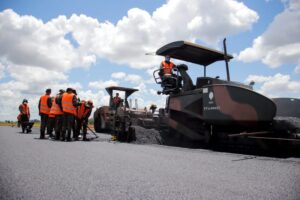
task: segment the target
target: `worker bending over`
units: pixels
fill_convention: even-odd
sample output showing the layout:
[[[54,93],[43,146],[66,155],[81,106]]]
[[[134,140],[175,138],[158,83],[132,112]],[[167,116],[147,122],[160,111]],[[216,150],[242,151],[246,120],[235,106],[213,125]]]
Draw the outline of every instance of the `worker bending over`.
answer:
[[[83,141],[88,141],[87,137],[86,136],[87,133],[88,119],[91,114],[93,108],[93,104],[92,100],[87,101],[87,102],[83,100],[83,101],[80,102],[77,111],[78,109],[77,116],[77,136],[80,135],[80,131],[82,127],[83,129]]]

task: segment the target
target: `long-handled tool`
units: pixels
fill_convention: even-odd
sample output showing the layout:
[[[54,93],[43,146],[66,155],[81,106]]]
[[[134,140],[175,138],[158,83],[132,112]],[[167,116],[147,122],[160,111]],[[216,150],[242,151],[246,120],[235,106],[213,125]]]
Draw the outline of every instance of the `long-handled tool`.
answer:
[[[94,134],[97,139],[98,137],[94,131],[87,125],[87,128]]]

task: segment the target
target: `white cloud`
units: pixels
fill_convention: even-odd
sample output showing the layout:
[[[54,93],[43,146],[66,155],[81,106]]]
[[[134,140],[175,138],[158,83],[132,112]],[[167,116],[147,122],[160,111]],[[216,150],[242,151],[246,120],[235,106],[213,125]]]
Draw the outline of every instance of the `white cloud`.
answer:
[[[89,84],[88,84],[90,88],[97,89],[105,89],[107,87],[114,86],[118,86],[118,82],[116,81],[110,80],[106,81],[98,80],[100,81],[89,82]]]
[[[125,78],[125,80],[130,82],[133,83],[139,83],[143,81],[143,78],[141,76],[133,74],[128,74]]]
[[[261,84],[259,89],[257,91],[261,93],[271,97],[300,97],[300,81],[291,80],[291,79],[290,75],[285,75],[278,73],[273,76],[252,75],[248,76],[245,82],[255,81],[257,83]]]
[[[300,63],[300,11],[300,0],[284,0],[286,7],[284,11],[275,17],[273,21],[262,35],[256,38],[253,42],[252,47],[247,48],[240,53],[238,59],[246,62],[250,62],[260,60],[272,68],[276,68],[284,64],[294,64],[299,67]],[[294,70],[298,72],[298,67]]]
[[[126,74],[127,73],[121,72],[114,72],[116,73],[112,73],[111,77],[117,79],[121,79],[125,78]]]
[[[226,36],[234,34],[251,29],[252,24],[258,20],[258,16],[256,12],[248,8],[242,3],[235,0],[226,0],[219,2],[212,0],[169,0],[151,14],[144,10],[136,8],[130,9],[127,14],[115,24],[108,22],[109,21],[100,23],[97,19],[83,15],[79,15],[73,14],[69,19],[65,16],[59,16],[46,23],[32,16],[21,16],[9,9],[0,13],[1,32],[0,41],[1,45],[0,50],[0,55],[15,64],[22,65],[36,66],[63,71],[69,70],[75,67],[87,67],[96,62],[96,55],[102,58],[106,58],[113,62],[121,64],[127,64],[135,68],[146,68],[157,64],[159,58],[144,55],[148,52],[154,51],[159,47],[171,41],[184,39],[194,41],[198,38],[207,43],[214,44]],[[71,41],[66,38],[67,34],[71,35],[78,45],[78,47],[74,46]]]
[[[127,81],[134,84],[138,84],[144,81],[142,77],[138,75],[134,74],[127,74],[123,72],[115,72],[117,73],[112,73],[111,77],[117,79],[121,79],[125,81]]]
[[[157,91],[151,88],[149,91],[150,94],[153,95],[157,95]]]
[[[101,90],[100,90],[96,92],[90,90],[84,91],[80,90],[78,93],[78,98],[79,96],[81,100],[92,100],[94,105],[95,109],[98,107],[109,104],[109,95],[103,91]]]
[[[250,83],[252,81],[254,81],[256,83],[261,83],[266,82],[272,80],[273,77],[272,76],[268,76],[254,75],[249,75],[246,80],[245,82]]]
[[[83,15],[79,15],[73,14],[69,19],[64,16],[59,16],[46,23],[32,16],[21,16],[9,9],[0,13],[1,32],[0,41],[1,45],[0,50],[0,54],[12,62],[19,65],[42,66],[49,69],[65,71],[75,67],[87,67],[96,62],[96,55],[101,58],[106,58],[113,62],[121,64],[128,64],[133,67],[137,68],[150,67],[157,64],[159,58],[144,55],[148,52],[154,51],[159,47],[171,41],[184,39],[194,41],[198,38],[207,43],[216,43],[226,36],[249,30],[253,24],[258,20],[258,16],[256,12],[246,7],[243,3],[232,0],[226,0],[219,2],[212,0],[171,0],[168,1],[151,14],[144,10],[136,8],[130,9],[127,14],[115,24],[108,22],[101,23],[96,19]],[[77,48],[65,37],[69,33],[79,45]]]
[[[39,119],[37,104],[38,106],[39,97],[44,94],[46,88],[52,88],[52,95],[55,95],[59,89],[67,89],[65,88],[70,87],[80,90],[82,87],[80,83],[70,83],[60,82],[54,83],[50,85],[46,83],[40,82],[39,83],[33,82],[24,82],[12,80],[5,83],[0,83],[0,108],[3,112],[0,112],[0,120],[16,120],[16,116],[18,115],[18,107],[24,98],[28,99],[30,107],[31,113],[31,119]]]
[[[159,58],[143,55],[147,52],[153,52],[159,47],[169,42],[177,40],[185,40],[194,41],[198,38],[207,43],[215,44],[226,36],[234,34],[251,29],[252,24],[258,20],[258,16],[256,12],[246,7],[243,3],[232,0],[217,1],[209,0],[170,0],[157,9],[151,14],[144,10],[136,8],[130,9],[126,15],[114,25],[108,22],[102,23],[91,32],[87,32],[91,36],[86,38],[93,38],[95,42],[91,48],[101,57],[105,57],[114,62],[122,64],[128,64],[132,67],[137,68],[147,68],[155,66],[159,63]],[[94,33],[96,37],[91,37]]]
[[[5,67],[0,61],[0,79],[2,79],[5,75]]]
[[[69,40],[65,39],[65,35],[70,32],[72,27],[69,24],[65,16],[60,16],[46,23],[44,23],[40,20],[32,16],[21,16],[9,9],[0,13],[0,33],[1,31],[0,40],[1,45],[0,48],[0,57],[5,59],[17,65],[24,65],[42,67],[50,70],[65,71],[75,67],[86,67],[95,62],[96,58],[94,54],[84,51],[80,48],[74,48]]]
[[[152,67],[158,63],[159,57],[145,56],[146,52],[154,51],[159,47],[171,41],[183,39],[193,41],[199,38],[206,43],[215,44],[221,39],[227,36],[251,29],[252,24],[258,20],[258,16],[256,12],[248,8],[241,2],[234,0],[226,0],[219,2],[212,0],[169,0],[164,4],[152,13],[136,8],[130,9],[127,14],[115,24],[108,21],[100,23],[97,19],[83,15],[78,15],[74,14],[69,18],[63,15],[53,19],[45,23],[43,21],[32,16],[25,15],[21,16],[10,9],[5,10],[0,13],[1,32],[0,39],[0,57],[18,65],[36,66],[58,71],[67,71],[75,67],[87,67],[96,62],[96,55],[101,58],[105,58],[115,63],[126,64],[136,68],[145,68]],[[72,41],[67,38],[72,37],[77,45],[74,45]]]
[[[29,83],[41,84],[42,83],[50,85],[57,81],[65,81],[69,78],[66,75],[61,72],[47,70],[47,69],[39,67],[25,66],[20,66],[16,65],[14,66],[9,66],[7,69],[11,77],[15,79],[16,80],[24,82]]]
[[[47,88],[52,88],[54,94],[61,88],[73,87],[82,92],[82,87],[80,83],[68,83],[68,72],[75,68],[88,68],[95,63],[97,59],[107,59],[113,63],[122,64],[139,69],[153,69],[159,65],[161,58],[154,56],[145,56],[145,52],[153,52],[159,47],[169,42],[177,40],[184,40],[195,41],[199,39],[206,43],[213,45],[226,36],[249,30],[258,19],[257,13],[236,0],[225,0],[220,2],[213,0],[169,0],[152,13],[136,8],[130,9],[126,15],[115,24],[108,21],[100,23],[97,19],[83,15],[73,14],[70,18],[62,15],[45,22],[33,16],[21,15],[10,9],[0,12],[0,80],[4,75],[9,78],[9,82],[0,83],[0,107],[3,112],[0,113],[0,120],[13,118],[17,113],[16,106],[22,98],[29,98],[31,106],[38,101],[39,96]],[[129,74],[113,73],[112,78],[125,80],[137,85],[143,92],[148,92],[146,86],[147,81],[143,80],[139,75]],[[89,88],[100,89],[113,85],[118,85],[118,81],[98,81],[89,83]],[[85,95],[92,95],[88,91]],[[32,111],[36,111],[36,105]]]

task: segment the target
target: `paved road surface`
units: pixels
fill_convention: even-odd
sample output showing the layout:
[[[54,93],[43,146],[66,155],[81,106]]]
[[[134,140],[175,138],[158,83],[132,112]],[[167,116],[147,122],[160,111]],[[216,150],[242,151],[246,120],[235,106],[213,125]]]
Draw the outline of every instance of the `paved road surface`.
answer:
[[[151,199],[168,199],[173,200],[180,199],[209,199],[213,200],[220,199],[266,199],[279,200],[300,199],[300,158],[288,158],[284,159],[265,157],[258,157],[196,149],[189,149],[152,145],[144,145],[113,143],[107,142],[104,135],[100,136],[100,141],[86,142],[58,142],[47,140],[33,139],[38,136],[36,128],[32,134],[19,134],[19,129],[8,127],[0,127],[0,199],[19,199],[38,200],[45,199],[49,200],[66,199],[78,200],[89,199],[117,200],[138,199],[144,200]]]

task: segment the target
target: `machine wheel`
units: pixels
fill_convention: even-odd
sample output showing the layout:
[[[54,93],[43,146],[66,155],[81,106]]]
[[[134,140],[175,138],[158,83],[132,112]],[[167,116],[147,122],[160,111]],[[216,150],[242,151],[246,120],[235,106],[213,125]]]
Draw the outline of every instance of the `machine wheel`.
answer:
[[[100,109],[97,109],[94,113],[94,127],[96,132],[100,133],[101,131],[101,120],[100,113]]]
[[[107,129],[105,121],[102,115],[100,115],[100,121],[99,119],[100,123],[100,126],[102,130],[106,130]]]

